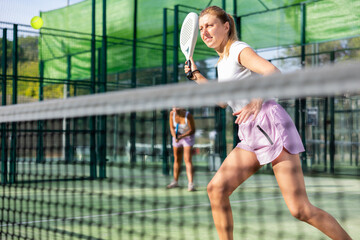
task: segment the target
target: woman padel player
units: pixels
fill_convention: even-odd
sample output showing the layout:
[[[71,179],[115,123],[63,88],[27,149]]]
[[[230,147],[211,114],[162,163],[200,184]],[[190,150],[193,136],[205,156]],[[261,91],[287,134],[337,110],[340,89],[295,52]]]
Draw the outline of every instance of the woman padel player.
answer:
[[[192,150],[195,142],[195,135],[194,137],[195,129],[195,125],[193,117],[190,112],[189,112],[184,109],[174,107],[170,113],[169,119],[170,123],[170,129],[172,137],[172,142],[174,155],[174,159],[173,174],[174,178],[172,182],[166,188],[173,188],[178,187],[178,180],[180,172],[182,159],[183,157],[185,164],[186,168],[186,172],[188,180],[188,191],[195,191],[193,180]]]
[[[272,162],[273,170],[284,199],[291,213],[295,218],[308,223],[317,228],[332,239],[346,240],[351,238],[330,214],[312,205],[309,201],[305,187],[303,174],[300,162],[299,153],[305,151],[302,142],[291,118],[283,108],[273,100],[265,101],[259,98],[248,101],[232,101],[227,103],[232,109],[234,115],[238,117],[235,122],[239,125],[238,135],[241,141],[237,146],[227,157],[216,174],[208,185],[207,190],[211,205],[214,222],[220,239],[233,239],[233,220],[229,197],[236,188],[265,164]],[[280,71],[274,65],[257,55],[251,47],[245,43],[238,40],[233,18],[222,9],[214,5],[203,10],[199,17],[199,27],[202,40],[209,48],[213,48],[219,54],[219,60],[217,64],[218,77],[219,81],[226,81],[237,80],[241,85],[241,79],[248,77],[254,72],[263,75],[269,75]],[[208,81],[198,70],[193,59],[191,57],[191,69],[185,65],[185,73],[192,71],[194,76],[193,80],[200,84]]]

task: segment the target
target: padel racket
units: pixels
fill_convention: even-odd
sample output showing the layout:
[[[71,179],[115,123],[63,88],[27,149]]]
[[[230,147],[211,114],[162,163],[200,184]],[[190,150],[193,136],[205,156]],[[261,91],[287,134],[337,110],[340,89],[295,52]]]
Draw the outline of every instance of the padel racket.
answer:
[[[177,122],[175,131],[176,139],[178,138],[178,134],[179,122],[178,124]]]
[[[185,56],[187,63],[186,63],[189,67],[191,69],[191,63],[189,59],[193,56],[194,50],[196,43],[198,35],[199,30],[198,21],[198,16],[195,12],[190,12],[186,17],[183,22],[181,29],[180,36],[180,46],[181,50]],[[190,81],[193,76],[191,70],[190,70],[187,74],[187,77]]]

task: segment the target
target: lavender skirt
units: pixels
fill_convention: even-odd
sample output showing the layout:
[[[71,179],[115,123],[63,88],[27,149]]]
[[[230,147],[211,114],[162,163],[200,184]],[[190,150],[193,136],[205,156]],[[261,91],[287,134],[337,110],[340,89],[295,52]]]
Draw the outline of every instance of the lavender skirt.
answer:
[[[285,110],[277,103],[273,100],[269,100],[264,103],[260,112],[255,120],[250,119],[239,125],[238,135],[241,142],[236,146],[238,147],[255,153],[261,165],[263,165],[273,161],[278,157],[284,148],[291,154],[297,154],[305,150],[298,132],[291,118]]]

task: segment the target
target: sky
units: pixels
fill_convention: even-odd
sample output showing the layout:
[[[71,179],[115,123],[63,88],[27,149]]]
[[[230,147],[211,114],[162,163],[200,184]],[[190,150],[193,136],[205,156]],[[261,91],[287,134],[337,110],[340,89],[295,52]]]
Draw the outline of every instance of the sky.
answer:
[[[70,5],[75,4],[79,2],[86,1],[84,0],[0,0],[0,22],[7,22],[19,24],[25,24],[30,25],[31,18],[35,16],[39,16],[40,12],[43,12],[65,7],[69,4]]]

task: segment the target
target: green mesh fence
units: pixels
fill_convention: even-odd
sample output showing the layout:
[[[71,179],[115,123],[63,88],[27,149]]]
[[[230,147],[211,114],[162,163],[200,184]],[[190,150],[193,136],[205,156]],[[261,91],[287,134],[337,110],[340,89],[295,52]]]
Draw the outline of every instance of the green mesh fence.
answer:
[[[62,9],[41,13],[42,17],[46,23],[41,32],[42,36],[40,44],[41,58],[48,63],[45,66],[45,77],[56,78],[67,78],[66,71],[68,66],[66,56],[72,55],[71,68],[71,79],[78,79],[89,78],[90,74],[91,28],[91,21],[92,1],[85,1]],[[173,50],[174,12],[173,7],[180,1],[168,1],[161,3],[161,7],[157,4],[147,1],[138,1],[137,26],[136,31],[137,35],[136,50],[136,66],[138,69],[158,67],[163,64],[162,60],[163,50],[163,8],[172,8],[168,10],[167,25],[167,62],[170,66],[173,61]],[[117,73],[127,71],[131,69],[133,60],[133,37],[134,5],[131,1],[107,1],[107,73]],[[96,48],[98,51],[101,47],[102,23],[102,1],[97,1],[96,8],[96,35]],[[189,10],[179,14],[179,22],[182,22]],[[205,7],[208,1],[199,1],[199,7]],[[60,32],[50,29],[61,29],[72,32]],[[99,62],[99,54],[97,54],[96,61]],[[219,0],[215,4],[221,4]],[[180,61],[184,60],[181,55]]]
[[[325,41],[360,35],[360,23],[359,19],[360,5],[359,1],[348,0],[296,1],[272,1],[268,0],[258,1],[211,1],[205,0],[193,2],[175,0],[167,1],[153,1],[137,0],[136,46],[136,69],[159,67],[162,65],[163,21],[163,9],[167,7],[167,64],[171,65],[173,61],[174,33],[174,6],[179,4],[178,21],[179,27],[187,12],[193,11],[198,12],[209,4],[225,7],[228,12],[233,13],[240,17],[241,39],[256,49],[297,44],[301,44],[301,31],[302,17],[305,16],[306,28],[305,35],[306,43]],[[67,63],[66,56],[71,54],[71,79],[77,79],[90,78],[90,65],[92,1],[88,0],[62,9],[40,13],[45,22],[40,43],[41,49],[40,55],[41,59],[48,62],[45,66],[45,77],[58,78],[67,78],[66,73]],[[112,73],[128,71],[132,68],[132,42],[134,31],[134,10],[135,6],[133,1],[122,1],[108,0],[106,13],[108,42],[107,61],[107,72]],[[96,0],[96,49],[101,48],[102,23],[102,0]],[[206,50],[200,39],[195,54],[197,59],[205,59],[213,54]],[[85,33],[87,34],[61,32],[61,37],[48,28]],[[305,15],[302,15],[300,3],[306,4]],[[183,55],[179,53],[179,63],[184,61]]]
[[[322,1],[314,3],[308,4],[307,9],[307,35],[306,42],[315,42],[326,41],[329,39],[337,39],[346,38],[350,36],[358,36],[360,33],[360,2],[352,0],[350,1],[342,0],[337,1]]]

